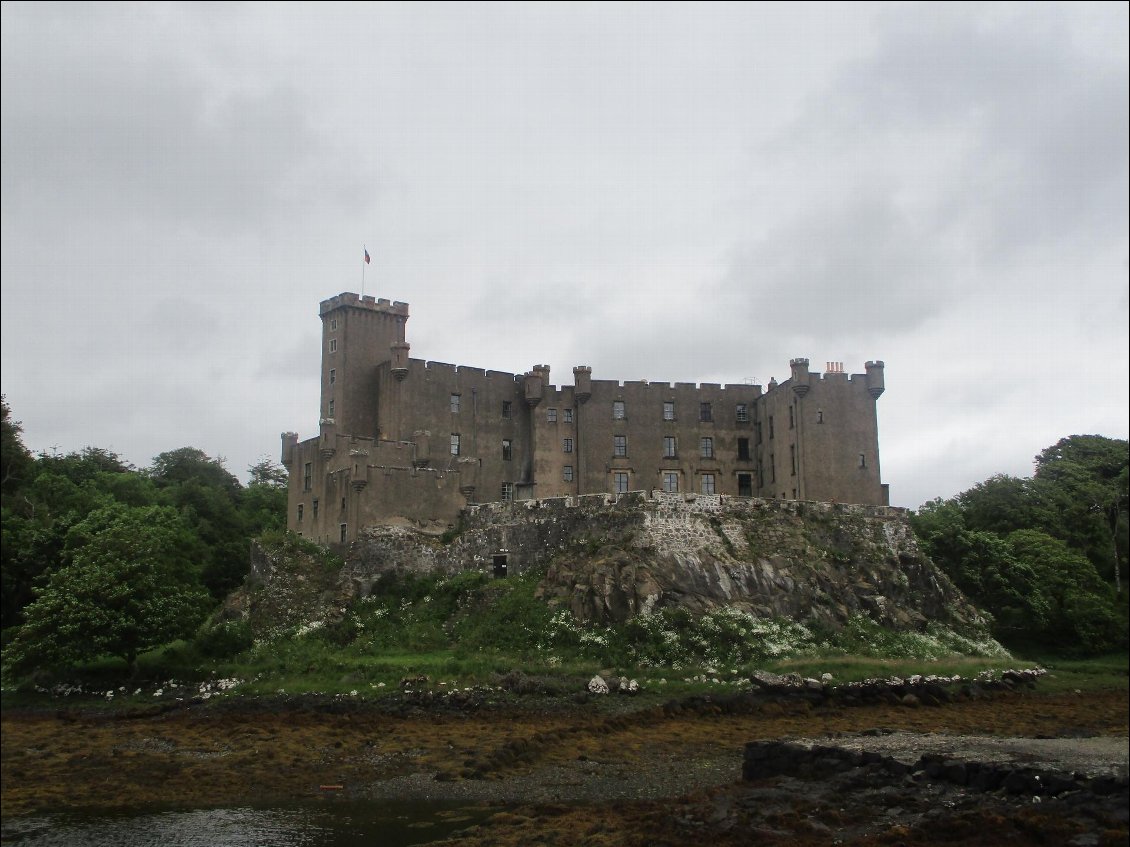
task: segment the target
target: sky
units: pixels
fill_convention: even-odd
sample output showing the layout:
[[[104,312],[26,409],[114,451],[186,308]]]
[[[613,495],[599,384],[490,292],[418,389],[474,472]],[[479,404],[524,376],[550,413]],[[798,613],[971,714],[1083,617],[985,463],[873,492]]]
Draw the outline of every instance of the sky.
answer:
[[[595,379],[763,384],[788,377],[790,357],[842,362],[854,374],[870,359],[885,360],[887,391],[877,404],[883,479],[899,507],[954,495],[997,473],[1031,476],[1034,455],[1068,434],[1128,437],[1128,279],[1129,269],[1128,4],[139,4],[2,4],[2,234],[1,387],[32,451],[112,450],[140,468],[164,451],[193,445],[246,481],[248,465],[279,455],[279,432],[317,435],[321,300],[347,290],[409,302],[412,357],[519,373],[546,362],[554,383],[571,384],[573,365],[591,365]]]

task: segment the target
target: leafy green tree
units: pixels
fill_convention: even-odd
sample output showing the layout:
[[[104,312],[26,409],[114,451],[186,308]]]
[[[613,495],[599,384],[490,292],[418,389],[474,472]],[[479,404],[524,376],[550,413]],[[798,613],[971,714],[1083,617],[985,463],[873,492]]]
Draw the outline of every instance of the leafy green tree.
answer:
[[[0,394],[0,496],[6,502],[29,478],[33,462],[32,456],[23,443],[21,435],[22,431],[21,422],[11,419],[11,411],[5,397]]]
[[[191,636],[211,605],[207,593],[193,577],[198,569],[190,557],[199,546],[175,510],[158,507],[135,508],[115,506],[97,510],[71,529],[66,540],[69,563],[53,571],[46,586],[25,610],[26,621],[3,656],[6,671],[19,674],[37,668],[65,667],[107,655],[121,657],[134,667],[138,654],[178,638]]]

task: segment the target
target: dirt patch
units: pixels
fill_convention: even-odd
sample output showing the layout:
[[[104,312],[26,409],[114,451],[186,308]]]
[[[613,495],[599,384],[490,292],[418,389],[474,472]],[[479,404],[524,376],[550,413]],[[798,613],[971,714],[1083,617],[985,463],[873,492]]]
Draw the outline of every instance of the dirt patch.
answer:
[[[1038,831],[1056,835],[1044,843],[1126,843],[1126,818],[1098,803],[1071,805],[1071,797],[1041,801],[898,779],[861,784],[848,777],[807,782],[792,776],[742,784],[742,749],[748,741],[789,738],[892,751],[900,743],[908,756],[944,748],[974,756],[1009,755],[1065,770],[1126,772],[1128,698],[1126,691],[1051,695],[1025,691],[997,695],[991,699],[934,706],[814,706],[806,702],[763,702],[737,708],[704,698],[612,716],[587,705],[531,701],[474,710],[397,714],[364,705],[322,708],[310,704],[242,701],[147,714],[4,713],[0,805],[4,818],[49,810],[149,807],[191,808],[252,803],[287,803],[324,795],[330,785],[342,796],[477,802],[500,805],[495,818],[458,836],[459,843],[665,844],[812,843],[990,843]]]

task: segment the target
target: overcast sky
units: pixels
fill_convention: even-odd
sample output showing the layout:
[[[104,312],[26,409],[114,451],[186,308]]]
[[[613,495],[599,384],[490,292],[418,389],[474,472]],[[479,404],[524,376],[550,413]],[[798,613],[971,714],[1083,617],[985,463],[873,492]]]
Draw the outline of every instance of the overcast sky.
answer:
[[[996,473],[1030,476],[1035,453],[1074,432],[1128,437],[1128,4],[1012,5],[544,5],[86,5],[3,3],[2,12],[2,388],[32,450],[111,449],[141,467],[162,451],[190,445],[222,458],[241,479],[260,456],[278,457],[281,430],[317,435],[320,299],[361,288],[363,244],[372,253],[364,293],[410,302],[412,356],[515,372],[548,362],[553,383],[571,383],[573,365],[590,364],[596,379],[721,382],[784,380],[791,356],[861,372],[866,359],[886,360],[887,392],[878,403],[882,472],[896,506],[951,496]]]

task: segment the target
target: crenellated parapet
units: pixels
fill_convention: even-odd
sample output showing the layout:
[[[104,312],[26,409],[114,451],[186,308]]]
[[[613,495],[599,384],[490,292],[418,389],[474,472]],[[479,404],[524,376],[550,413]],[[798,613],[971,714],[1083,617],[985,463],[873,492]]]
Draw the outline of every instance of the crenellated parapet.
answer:
[[[408,317],[409,313],[409,306],[406,302],[396,301],[391,301],[385,298],[377,298],[368,295],[362,296],[352,292],[345,292],[320,302],[319,315],[324,315],[341,308],[350,307],[399,316]]]

